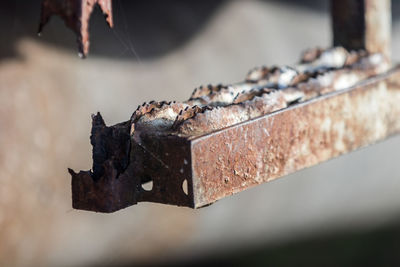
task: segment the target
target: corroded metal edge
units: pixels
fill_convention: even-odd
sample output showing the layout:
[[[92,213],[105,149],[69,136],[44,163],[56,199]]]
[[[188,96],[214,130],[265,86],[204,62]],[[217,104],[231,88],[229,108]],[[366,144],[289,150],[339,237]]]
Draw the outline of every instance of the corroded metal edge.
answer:
[[[72,206],[76,209],[110,213],[141,202],[153,202],[181,206],[194,207],[191,175],[190,150],[190,140],[176,136],[156,136],[138,133],[131,137],[126,137],[126,132],[130,130],[130,123],[123,123],[111,127],[107,127],[98,113],[93,119],[91,142],[93,146],[93,153],[94,165],[92,171],[81,171],[77,173],[70,169],[72,193]],[[146,190],[143,184],[152,182],[152,190]],[[183,184],[187,185],[187,192],[183,188]]]
[[[396,133],[400,132],[400,78],[400,69],[397,67],[389,72],[367,80],[354,87],[325,95],[271,114],[212,133],[192,140],[191,155],[192,156],[194,204],[196,208],[208,205],[222,198],[244,190],[264,182],[268,182],[278,178],[376,142]]]

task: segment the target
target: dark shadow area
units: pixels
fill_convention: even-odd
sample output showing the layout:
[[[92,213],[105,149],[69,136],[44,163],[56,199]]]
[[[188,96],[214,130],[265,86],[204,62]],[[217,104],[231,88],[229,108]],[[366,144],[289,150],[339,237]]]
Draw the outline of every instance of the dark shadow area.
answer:
[[[400,260],[400,226],[397,224],[386,227],[367,231],[333,235],[325,237],[318,237],[308,240],[302,241],[273,248],[261,247],[250,250],[238,251],[232,254],[234,256],[227,256],[210,260],[210,263],[217,263],[222,265],[237,266],[341,266],[399,266]],[[208,263],[199,265],[208,266]]]
[[[356,231],[347,233],[339,233],[321,236],[277,246],[261,245],[257,247],[247,247],[240,250],[230,251],[217,255],[205,255],[188,261],[171,263],[157,266],[268,266],[356,266],[400,266],[400,220],[373,229]],[[136,264],[128,264],[119,267],[137,266],[141,266]]]

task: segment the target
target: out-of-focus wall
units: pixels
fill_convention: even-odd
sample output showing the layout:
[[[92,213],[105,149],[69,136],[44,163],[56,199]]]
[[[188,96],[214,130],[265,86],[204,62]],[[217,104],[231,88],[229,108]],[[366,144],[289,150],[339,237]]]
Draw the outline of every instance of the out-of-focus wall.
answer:
[[[225,199],[207,208],[196,210],[151,204],[142,204],[108,215],[72,210],[71,204],[70,178],[66,170],[68,166],[76,170],[91,168],[91,148],[89,143],[90,114],[101,111],[107,123],[112,124],[128,119],[137,105],[147,100],[183,100],[189,96],[193,88],[201,84],[239,81],[253,66],[294,63],[305,48],[316,46],[330,46],[329,20],[326,1],[320,1],[316,7],[265,1],[200,1],[192,6],[185,1],[152,1],[152,5],[118,0],[116,4],[116,28],[108,31],[98,12],[92,22],[92,53],[87,60],[78,60],[73,33],[65,28],[59,19],[52,20],[41,40],[34,36],[40,1],[7,1],[1,11],[0,72],[0,266],[83,266],[91,264],[113,264],[143,261],[161,261],[174,258],[206,255],[210,251],[223,251],[259,242],[282,242],[309,235],[346,228],[370,227],[398,216],[400,208],[400,167],[398,163],[400,139],[396,137],[371,147]],[[400,23],[395,23],[394,54],[399,59],[395,49],[400,43]]]

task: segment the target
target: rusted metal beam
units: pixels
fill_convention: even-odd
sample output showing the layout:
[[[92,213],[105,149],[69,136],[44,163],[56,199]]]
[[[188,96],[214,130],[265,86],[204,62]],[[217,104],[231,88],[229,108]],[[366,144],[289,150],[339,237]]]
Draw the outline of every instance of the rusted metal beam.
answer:
[[[93,117],[92,143],[108,140],[112,151],[116,152],[111,161],[103,161],[104,171],[100,179],[96,180],[91,172],[81,172],[77,174],[70,170],[72,176],[73,208],[102,212],[112,212],[143,201],[155,202],[197,208],[205,206],[225,197],[262,183],[271,181],[275,179],[379,141],[400,132],[400,68],[396,68],[391,71],[366,80],[356,86],[324,95],[270,114],[201,136],[189,137],[170,135],[145,134],[131,138],[130,151],[126,151],[124,143],[129,142],[129,122],[112,127],[106,127],[99,114]],[[128,159],[120,172],[110,165],[123,162],[123,158]],[[154,183],[152,190],[146,191],[141,185],[150,180]],[[113,139],[102,139],[101,134],[112,135]],[[184,183],[188,186],[186,194],[182,187]]]
[[[389,61],[391,56],[391,0],[331,0],[331,8],[333,32],[333,42],[334,46],[342,46],[348,49],[365,49],[371,53],[382,53]]]
[[[363,126],[377,122],[362,107],[369,109],[375,101],[386,100],[378,97],[374,99],[370,97],[364,102],[354,96],[358,90],[366,90],[365,82],[373,82],[387,67],[387,63],[379,53],[370,55],[363,51],[349,52],[340,47],[326,50],[319,49],[308,51],[299,65],[292,67],[270,68],[264,67],[251,71],[243,82],[238,84],[201,87],[194,92],[189,100],[181,103],[173,102],[150,102],[138,107],[129,121],[108,128],[99,114],[93,117],[91,141],[93,148],[93,170],[76,174],[71,170],[74,208],[105,212],[111,212],[142,201],[149,201],[197,208],[211,203],[222,197],[314,164],[362,146],[366,142],[379,140],[370,138]],[[143,184],[150,181],[154,184],[152,190],[145,190]],[[390,111],[383,109],[378,113],[388,119]],[[341,103],[341,93],[352,96]],[[350,94],[347,89],[362,84]],[[364,120],[363,114],[368,115],[372,121]],[[390,101],[397,100],[396,95],[390,95]],[[187,184],[187,193],[182,189]],[[389,129],[383,136],[391,134]],[[314,116],[321,116],[320,121]]]

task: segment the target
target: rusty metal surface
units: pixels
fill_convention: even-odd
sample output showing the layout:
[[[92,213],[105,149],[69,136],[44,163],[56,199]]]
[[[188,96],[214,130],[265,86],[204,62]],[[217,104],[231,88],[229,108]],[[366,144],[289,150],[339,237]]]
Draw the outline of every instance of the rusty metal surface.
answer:
[[[158,102],[152,101],[139,106],[132,116],[131,120],[107,128],[100,114],[93,116],[91,143],[93,147],[93,170],[76,174],[70,170],[72,176],[73,208],[107,212],[111,212],[142,201],[148,201],[196,207],[193,196],[199,193],[193,189],[191,162],[192,155],[191,140],[201,135],[208,134],[245,121],[283,109],[296,103],[300,103],[316,97],[348,87],[382,72],[387,64],[379,54],[370,55],[364,51],[347,51],[341,47],[337,47],[324,50],[308,51],[299,65],[292,67],[256,68],[249,73],[244,82],[229,85],[207,86],[196,89],[189,100],[184,102]],[[150,192],[146,191],[142,185],[150,180],[154,185]],[[186,194],[182,188],[185,181],[188,188]]]
[[[112,0],[43,0],[42,5],[42,9],[40,23],[38,32],[40,35],[44,27],[50,20],[51,16],[56,15],[60,16],[64,21],[66,25],[76,33],[79,51],[79,55],[84,58],[88,55],[90,43],[89,38],[89,20],[95,6],[99,5],[104,15],[109,26],[113,28],[112,5]]]
[[[334,41],[333,42],[335,46],[340,45],[344,46],[347,49],[365,49],[371,53],[382,53],[390,61],[391,39],[391,0],[331,0],[331,9]]]
[[[197,208],[210,204],[224,197],[316,164],[381,140],[400,131],[400,70],[397,68],[387,73],[367,79],[354,87],[330,93],[302,103],[295,104],[285,109],[202,136],[192,137],[185,137],[173,135],[161,135],[145,133],[133,135],[131,139],[129,164],[120,174],[113,168],[106,168],[106,173],[99,178],[93,176],[90,171],[76,174],[72,171],[73,208],[104,212],[111,212],[144,201],[148,201]],[[149,180],[153,181],[153,189],[147,192],[141,185]],[[182,188],[185,179],[188,186],[187,194]],[[102,166],[112,165],[113,161],[109,159]],[[94,119],[94,126],[97,121],[101,121],[98,114]],[[125,131],[130,128],[125,125]],[[104,148],[108,145],[100,144]],[[118,139],[118,135],[112,135]]]
[[[299,104],[284,110],[199,138],[192,140],[192,153],[194,196],[195,207],[201,207],[224,197],[238,192],[261,183],[267,182],[302,169],[376,142],[400,131],[400,108],[398,104],[400,100],[400,71],[397,69],[388,74],[384,74],[380,77],[372,78],[353,88],[320,97],[303,104]]]

